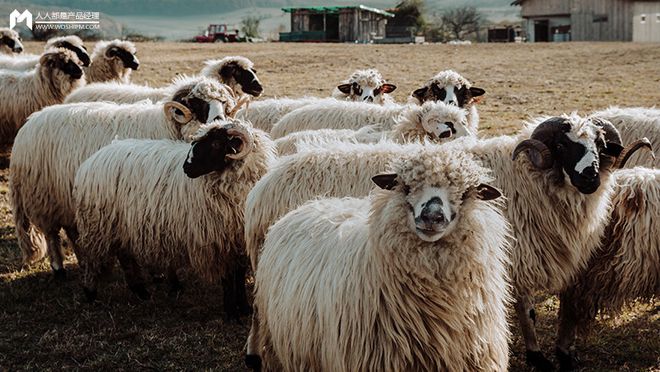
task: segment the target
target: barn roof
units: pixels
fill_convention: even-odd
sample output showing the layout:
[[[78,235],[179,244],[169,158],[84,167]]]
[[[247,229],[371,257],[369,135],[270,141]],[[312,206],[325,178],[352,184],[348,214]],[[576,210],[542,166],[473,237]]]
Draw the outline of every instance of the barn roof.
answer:
[[[512,6],[521,5],[524,1],[525,0],[515,0],[511,3],[509,4]]]
[[[292,13],[298,10],[306,10],[314,12],[323,13],[338,13],[342,9],[351,9],[356,8],[367,11],[379,14],[388,17],[394,17],[394,14],[388,12],[383,10],[366,6],[359,4],[361,5],[349,6],[320,6],[298,7],[288,7],[282,8],[282,11],[289,13]]]

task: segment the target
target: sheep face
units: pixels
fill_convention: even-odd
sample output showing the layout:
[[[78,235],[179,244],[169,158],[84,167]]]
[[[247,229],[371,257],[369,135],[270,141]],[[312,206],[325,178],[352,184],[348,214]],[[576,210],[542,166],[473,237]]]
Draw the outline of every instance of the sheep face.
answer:
[[[417,99],[420,104],[429,101],[440,101],[444,103],[460,107],[464,107],[471,102],[476,97],[483,95],[485,92],[483,89],[474,87],[467,87],[464,85],[455,85],[451,84],[443,85],[437,82],[432,82],[432,83],[416,90],[411,94]]]
[[[587,118],[583,119],[574,114],[570,116],[554,117],[546,120],[537,126],[529,139],[520,143],[514,151],[514,159],[521,152],[526,151],[533,166],[539,170],[549,170],[559,186],[569,182],[582,194],[592,194],[599,188],[602,176],[609,173],[614,160],[621,154],[622,150],[620,135],[611,123],[601,120]]]
[[[186,175],[191,178],[196,178],[212,172],[222,172],[228,168],[234,162],[247,156],[252,149],[252,137],[244,125],[237,122],[215,122],[201,128],[193,141],[183,168]]]
[[[0,32],[0,51],[7,54],[18,53],[22,53],[24,49],[22,44],[21,39],[17,32],[12,30],[6,29]]]
[[[214,82],[209,79],[202,79],[196,83],[185,86],[176,91],[171,100],[176,104],[172,112],[167,111],[170,106],[166,107],[166,112],[176,121],[182,124],[186,124],[193,120],[200,124],[205,123],[210,123],[214,121],[227,119],[228,116],[232,116],[236,108],[236,104],[228,87],[220,83]]]
[[[459,137],[466,136],[471,134],[467,127],[467,121],[466,112],[462,109],[446,105],[440,102],[428,102],[423,105],[420,115],[420,121],[424,129],[433,140],[438,141],[443,141],[455,137]]]
[[[224,65],[219,71],[221,81],[228,85],[237,87],[241,91],[252,96],[256,97],[260,96],[263,91],[263,88],[256,74],[256,70],[252,68],[245,68],[244,64],[241,64],[236,62],[232,62]]]
[[[393,224],[405,224],[407,229],[412,232],[420,239],[427,242],[435,242],[452,233],[461,215],[462,208],[470,199],[491,200],[497,198],[502,195],[497,189],[484,183],[479,183],[487,171],[479,166],[467,154],[459,155],[456,160],[451,154],[440,152],[433,155],[418,154],[418,157],[412,157],[402,161],[395,165],[396,173],[376,175],[373,180],[381,189],[392,190],[390,202],[395,206],[394,210],[407,210],[405,219],[400,219]]]
[[[396,88],[396,86],[392,84],[386,83],[379,72],[375,70],[359,70],[354,72],[347,82],[337,86],[338,91],[345,96],[346,99],[351,101],[370,102],[382,103],[384,98],[383,94],[392,93]]]
[[[139,66],[139,61],[135,54],[123,48],[115,46],[112,46],[105,51],[104,55],[106,59],[117,61],[122,63],[123,67],[129,69],[134,70],[138,70]]]
[[[83,67],[88,67],[91,62],[90,56],[87,51],[87,50],[83,45],[79,46],[74,45],[70,42],[66,40],[62,40],[55,42],[52,46],[56,48],[63,48],[71,51],[76,54],[78,58],[81,62]]]
[[[72,80],[76,80],[81,79],[84,74],[80,62],[75,55],[75,54],[66,50],[60,49],[44,53],[40,59],[40,64],[50,70],[55,72],[58,71],[66,75]]]

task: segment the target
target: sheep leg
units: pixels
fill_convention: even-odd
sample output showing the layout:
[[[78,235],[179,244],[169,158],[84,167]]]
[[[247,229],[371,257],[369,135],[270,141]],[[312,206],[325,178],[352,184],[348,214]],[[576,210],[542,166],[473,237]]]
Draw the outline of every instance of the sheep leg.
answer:
[[[252,309],[250,304],[247,298],[246,281],[247,268],[245,263],[241,263],[235,270],[234,281],[235,279],[235,284],[236,301],[239,315],[248,315],[252,313]]]
[[[144,301],[148,300],[151,297],[145,286],[145,282],[141,274],[141,269],[133,257],[129,254],[119,250],[117,257],[124,272],[126,281],[129,288],[139,298]]]
[[[225,320],[228,321],[232,319],[239,320],[240,315],[238,309],[238,305],[237,298],[238,294],[237,281],[237,277],[238,273],[236,268],[231,268],[222,280],[223,294],[223,305],[225,316]]]
[[[168,293],[170,297],[177,297],[179,293],[183,290],[183,286],[180,281],[178,277],[176,269],[172,267],[169,267],[167,273],[167,277]]]
[[[96,264],[96,261],[92,259],[85,259],[80,261],[80,263],[83,273],[83,291],[86,298],[87,302],[91,303],[95,301],[97,297],[98,279],[100,272],[100,265]]]
[[[47,244],[47,250],[49,257],[50,261],[50,265],[54,275],[55,280],[60,281],[64,281],[66,278],[66,272],[64,268],[63,260],[63,254],[61,246],[61,240],[59,236],[59,229],[52,229],[46,234]]]
[[[536,316],[533,304],[529,295],[519,295],[516,299],[515,308],[525,343],[526,349],[526,360],[528,365],[532,366],[537,370],[544,372],[554,370],[553,364],[546,358],[543,355],[538,344],[537,336],[535,328],[535,322]]]
[[[258,309],[254,303],[253,306],[253,310],[251,327],[249,333],[246,344],[245,366],[254,371],[261,371],[261,358],[257,351],[258,347],[255,343],[259,340],[259,332]]]
[[[571,371],[576,369],[578,362],[575,349],[575,343],[577,332],[578,316],[575,310],[579,304],[579,300],[574,292],[573,288],[569,288],[560,294],[559,325],[556,346],[556,354],[560,367],[560,371]]]

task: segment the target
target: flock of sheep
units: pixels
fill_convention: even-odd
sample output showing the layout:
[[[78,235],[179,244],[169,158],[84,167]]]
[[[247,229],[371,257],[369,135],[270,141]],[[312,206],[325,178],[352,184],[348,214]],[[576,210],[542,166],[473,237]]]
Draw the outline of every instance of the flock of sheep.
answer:
[[[240,56],[208,61],[197,76],[175,78],[171,85],[157,89],[130,83],[130,73],[139,67],[134,44],[124,41],[99,42],[90,56],[79,37],[71,36],[49,39],[42,56],[23,56],[18,34],[0,29],[0,140],[13,143],[10,166],[10,192],[17,237],[26,265],[48,257],[56,279],[66,275],[60,238],[62,229],[79,261],[87,300],[96,300],[99,278],[118,260],[129,288],[142,299],[150,298],[144,273],[165,273],[171,292],[181,288],[176,271],[186,269],[205,280],[222,283],[224,312],[229,319],[252,313],[252,326],[247,342],[246,365],[257,370],[401,371],[405,370],[506,371],[508,366],[510,334],[507,313],[512,304],[525,340],[528,363],[543,372],[555,369],[537,343],[533,295],[540,291],[561,295],[556,356],[561,370],[574,369],[576,331],[587,328],[599,311],[615,313],[631,301],[660,295],[660,170],[651,149],[660,145],[660,109],[613,107],[584,116],[574,114],[532,119],[516,135],[480,138],[477,102],[485,92],[454,71],[442,71],[412,92],[407,103],[398,105],[388,94],[397,89],[374,70],[358,70],[337,86],[332,96],[251,100],[264,91],[251,61]],[[248,271],[256,278],[253,304],[245,291]]]

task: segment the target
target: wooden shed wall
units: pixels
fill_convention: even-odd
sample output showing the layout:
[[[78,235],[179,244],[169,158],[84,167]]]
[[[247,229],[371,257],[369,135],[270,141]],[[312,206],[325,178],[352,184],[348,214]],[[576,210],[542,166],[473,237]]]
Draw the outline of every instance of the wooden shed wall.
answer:
[[[527,0],[522,4],[521,15],[523,17],[530,17],[554,15],[563,15],[570,14],[570,5],[571,1],[567,0]]]
[[[371,33],[374,32],[377,37],[384,37],[385,33],[386,19],[382,15],[356,8],[341,10],[339,17],[340,41],[344,42],[349,41],[367,42],[371,40]]]

